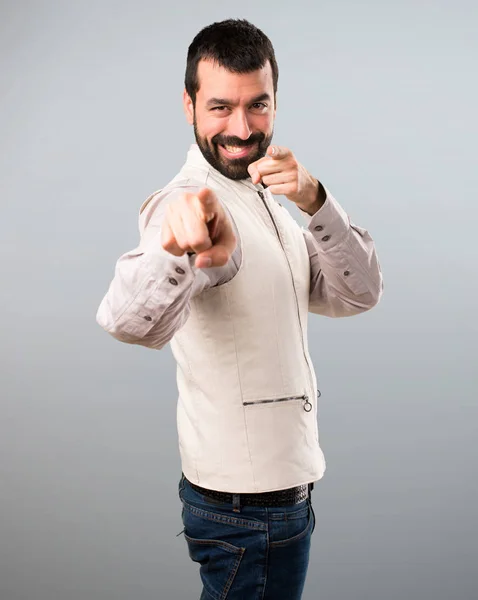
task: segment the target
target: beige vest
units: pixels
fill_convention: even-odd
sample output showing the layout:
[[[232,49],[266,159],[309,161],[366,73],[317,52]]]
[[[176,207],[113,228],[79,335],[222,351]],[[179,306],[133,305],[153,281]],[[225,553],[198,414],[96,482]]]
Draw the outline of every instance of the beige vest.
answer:
[[[231,214],[239,231],[242,253],[242,263],[236,276],[227,283],[213,288],[192,299],[190,316],[170,344],[178,366],[177,375],[179,394],[177,413],[179,444],[183,472],[190,481],[210,489],[240,493],[279,490],[319,480],[324,475],[325,461],[319,443],[317,420],[317,382],[308,350],[307,329],[310,271],[309,258],[301,227],[261,184],[254,186],[250,180],[231,181],[208,164],[197,146],[193,144],[183,169],[163,191],[183,184],[212,188]]]

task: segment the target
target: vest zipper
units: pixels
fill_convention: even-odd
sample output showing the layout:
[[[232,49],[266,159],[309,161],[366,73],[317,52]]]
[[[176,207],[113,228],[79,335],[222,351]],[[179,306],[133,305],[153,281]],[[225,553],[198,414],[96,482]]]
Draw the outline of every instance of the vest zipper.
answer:
[[[276,223],[274,219],[271,211],[268,205],[263,192],[258,190],[258,194],[262,201],[269,215],[275,230],[278,239],[284,254],[290,273],[296,301],[297,310],[299,327],[301,332],[301,338],[304,356],[305,360],[308,370],[310,380],[310,367],[309,362],[306,355],[303,337],[303,331],[301,322],[300,317],[300,310],[297,296],[297,292],[293,275],[292,269],[290,264]],[[307,401],[310,405],[309,412],[312,406],[307,397]],[[309,382],[312,384],[312,381]]]
[[[309,398],[306,394],[299,396],[292,396],[283,398],[273,399],[268,399],[253,401],[249,401],[243,402],[243,405],[246,406],[259,404],[276,403],[292,401],[299,400],[303,400],[303,407],[306,412],[310,412],[312,408],[312,404],[310,403]]]

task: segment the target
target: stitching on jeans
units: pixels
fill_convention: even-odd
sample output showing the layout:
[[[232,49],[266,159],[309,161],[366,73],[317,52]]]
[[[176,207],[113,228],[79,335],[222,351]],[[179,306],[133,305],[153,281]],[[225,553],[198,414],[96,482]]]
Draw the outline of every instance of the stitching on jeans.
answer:
[[[202,545],[211,545],[220,547],[234,555],[235,557],[229,576],[219,596],[219,600],[226,600],[226,599],[236,575],[243,556],[245,552],[246,548],[242,547],[237,547],[221,540],[203,540],[195,538],[192,538],[186,534],[184,534],[185,539],[190,543]],[[208,592],[216,598],[217,594],[214,590],[206,588]]]
[[[262,522],[256,522],[245,519],[241,519],[207,511],[195,507],[189,504],[187,501],[183,500],[183,504],[188,511],[195,515],[212,521],[229,524],[247,529],[259,530],[263,531],[267,529],[267,524]]]
[[[222,594],[221,595],[221,600],[226,600],[226,599],[236,575],[243,556],[245,552],[245,548],[240,548],[240,553],[237,557],[233,568],[227,581]]]
[[[240,547],[238,547],[231,544],[222,540],[214,539],[203,539],[193,538],[189,536],[185,533],[184,535],[185,539],[189,541],[194,544],[210,545],[219,546],[229,552],[233,554],[237,554],[243,549]]]
[[[310,502],[310,506],[312,513],[314,522],[313,524],[312,533],[314,532],[316,525],[316,519],[315,512],[312,505],[312,502]]]
[[[236,518],[204,511],[191,506],[190,504],[184,507],[196,516],[215,522],[224,523],[243,528],[262,531],[266,530],[267,526],[265,523],[255,522],[244,520],[240,520]]]
[[[296,519],[302,518],[308,514],[308,506],[305,507],[298,510],[299,511],[291,512],[277,513],[277,512],[270,514],[270,519],[274,521],[292,521]]]
[[[312,510],[309,510],[309,517],[307,525],[305,529],[300,533],[293,537],[288,539],[270,543],[270,547],[281,547],[300,540],[308,534],[312,527],[313,519],[312,514]]]

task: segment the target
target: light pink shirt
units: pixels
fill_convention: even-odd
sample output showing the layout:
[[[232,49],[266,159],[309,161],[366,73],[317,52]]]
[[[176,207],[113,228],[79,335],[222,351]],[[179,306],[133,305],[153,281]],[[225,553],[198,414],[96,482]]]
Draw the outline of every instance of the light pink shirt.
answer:
[[[147,205],[143,213],[144,229],[139,246],[121,256],[116,264],[114,277],[98,309],[97,321],[107,332],[120,341],[158,349],[163,347],[186,321],[190,313],[189,300],[212,286],[221,285],[234,277],[241,262],[241,247],[239,242],[230,260],[224,267],[199,269],[194,266],[194,257],[176,257],[166,252],[161,245],[161,225],[164,217],[166,204],[173,201],[183,192],[197,192],[199,188],[190,186],[175,189],[163,198],[157,193]],[[310,295],[309,308],[311,312],[331,317],[343,317],[361,313],[375,306],[381,297],[383,286],[381,272],[373,240],[367,231],[352,224],[344,210],[327,190],[327,198],[320,210],[312,216],[302,213],[309,226],[303,232],[310,259]]]

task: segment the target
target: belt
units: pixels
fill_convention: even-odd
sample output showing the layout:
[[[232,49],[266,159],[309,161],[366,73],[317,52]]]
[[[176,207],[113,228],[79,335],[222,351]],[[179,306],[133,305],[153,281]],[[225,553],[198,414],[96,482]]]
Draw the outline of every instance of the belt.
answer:
[[[243,506],[257,506],[261,507],[272,506],[284,506],[297,504],[307,499],[314,485],[313,483],[282,490],[258,493],[246,493],[236,494],[207,489],[192,483],[187,479],[190,486],[199,493],[207,497],[220,502],[229,503],[236,505],[238,502]]]

